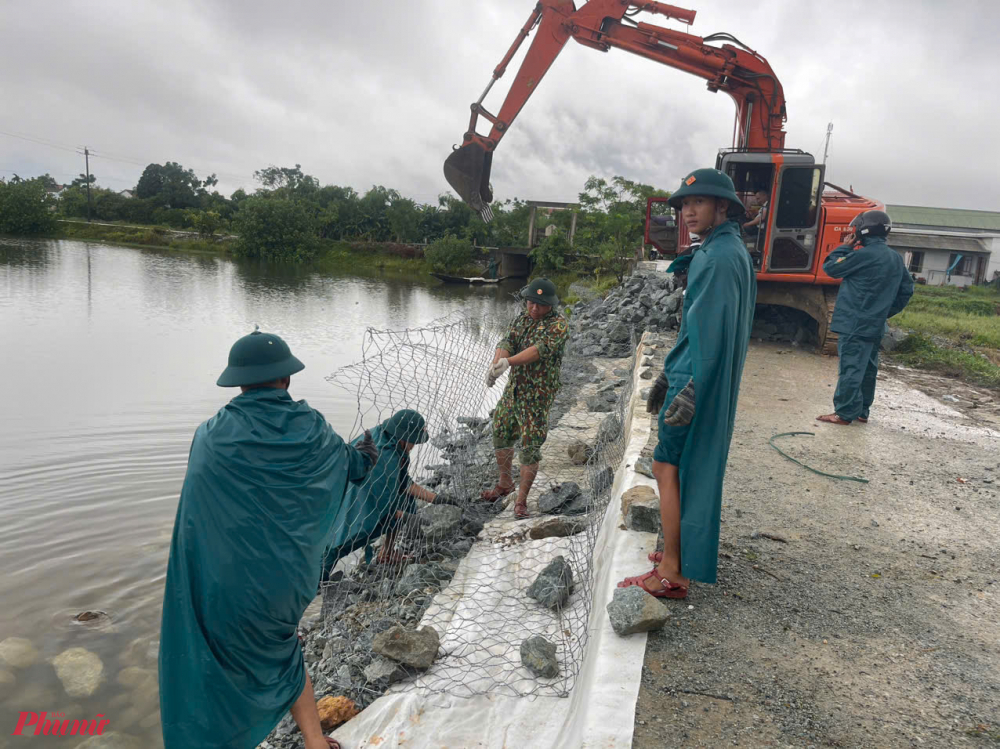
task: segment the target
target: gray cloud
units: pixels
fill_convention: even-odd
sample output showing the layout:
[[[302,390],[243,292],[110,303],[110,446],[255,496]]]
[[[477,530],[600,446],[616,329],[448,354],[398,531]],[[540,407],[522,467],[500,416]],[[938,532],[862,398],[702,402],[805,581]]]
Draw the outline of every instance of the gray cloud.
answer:
[[[221,188],[252,187],[251,173],[266,164],[299,164],[325,182],[351,185],[360,190],[382,183],[428,202],[447,189],[440,166],[467,126],[468,110],[530,11],[533,2],[471,3],[454,0],[340,2],[327,0],[163,3],[144,0],[46,3],[10,2],[0,5],[0,24],[8,32],[0,51],[1,129],[70,146],[89,145],[99,154],[91,164],[101,183],[119,189],[134,184],[145,162],[177,160],[201,173],[218,172]],[[789,114],[787,145],[821,153],[827,121],[835,122],[828,177],[886,202],[1000,210],[999,157],[993,134],[1000,115],[992,35],[1000,23],[1000,5],[984,0],[948,4],[922,1],[814,3],[766,0],[751,5],[720,0],[700,9],[692,33],[730,32],[768,58],[784,86]],[[493,180],[497,197],[574,200],[588,174],[620,175],[670,189],[691,168],[713,163],[716,150],[732,141],[733,105],[725,94],[712,94],[695,78],[619,52],[598,53],[570,42],[495,154]],[[68,180],[82,169],[82,157],[0,135],[0,175],[47,172]],[[516,62],[485,104],[497,111]]]

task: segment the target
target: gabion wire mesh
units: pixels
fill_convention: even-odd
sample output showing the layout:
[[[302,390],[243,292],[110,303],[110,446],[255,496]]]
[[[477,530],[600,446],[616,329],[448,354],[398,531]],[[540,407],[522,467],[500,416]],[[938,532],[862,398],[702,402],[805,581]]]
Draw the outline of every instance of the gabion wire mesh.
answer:
[[[518,522],[513,515],[515,492],[495,502],[480,501],[481,492],[496,485],[499,475],[492,439],[491,414],[509,380],[506,374],[489,390],[484,379],[497,345],[522,307],[512,304],[509,314],[485,320],[454,315],[424,328],[398,331],[367,330],[360,362],[335,372],[329,381],[358,395],[357,433],[375,426],[402,408],[415,409],[425,417],[431,440],[412,449],[409,473],[415,484],[446,497],[448,504],[416,502],[397,522],[394,533],[370,536],[368,554],[360,549],[341,560],[323,589],[322,657],[313,675],[318,691],[349,695],[362,708],[387,690],[421,689],[467,697],[482,694],[568,696],[576,682],[587,642],[595,571],[594,550],[625,445],[626,409],[632,394],[635,358],[583,359],[568,351],[561,370],[562,385],[549,414],[548,437],[541,446],[541,463],[527,502],[532,518]],[[427,669],[411,669],[383,659],[371,649],[378,634],[399,624],[408,629],[430,625],[441,637],[437,660]],[[559,671],[556,677],[537,677],[522,664],[521,643],[538,634],[556,646]],[[546,588],[546,578],[532,588],[542,569],[560,555],[572,571],[572,593],[559,601],[565,576]],[[368,497],[359,496],[350,512],[362,516],[372,511]],[[391,546],[393,552],[409,558],[378,562]],[[514,481],[518,482],[518,463],[514,460]]]

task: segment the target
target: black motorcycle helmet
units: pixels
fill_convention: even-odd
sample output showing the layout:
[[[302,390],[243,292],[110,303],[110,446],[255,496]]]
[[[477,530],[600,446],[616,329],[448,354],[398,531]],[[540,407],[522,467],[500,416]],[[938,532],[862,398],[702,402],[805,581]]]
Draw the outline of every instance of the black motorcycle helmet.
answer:
[[[884,211],[876,210],[870,210],[862,213],[857,216],[851,221],[850,225],[859,239],[867,237],[887,237],[890,232],[892,227],[890,218]]]

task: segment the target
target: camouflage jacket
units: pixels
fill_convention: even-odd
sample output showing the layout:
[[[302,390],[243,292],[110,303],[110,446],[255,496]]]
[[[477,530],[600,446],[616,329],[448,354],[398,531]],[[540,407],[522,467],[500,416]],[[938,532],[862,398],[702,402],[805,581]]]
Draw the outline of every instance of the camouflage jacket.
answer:
[[[537,348],[540,356],[539,360],[530,364],[511,367],[507,389],[517,388],[518,396],[551,403],[560,385],[560,373],[565,347],[568,337],[568,323],[564,316],[554,308],[540,320],[533,320],[526,311],[516,318],[506,336],[498,343],[497,348],[506,350],[512,356],[533,346]]]

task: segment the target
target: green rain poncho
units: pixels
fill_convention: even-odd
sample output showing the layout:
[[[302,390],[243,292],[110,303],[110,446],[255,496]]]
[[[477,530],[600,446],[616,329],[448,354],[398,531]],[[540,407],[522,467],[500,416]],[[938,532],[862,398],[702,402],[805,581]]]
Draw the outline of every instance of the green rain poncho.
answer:
[[[379,459],[362,483],[350,486],[333,522],[332,536],[324,560],[324,579],[328,578],[338,560],[357,549],[368,546],[381,535],[396,525],[396,511],[413,513],[415,501],[406,493],[412,482],[408,473],[411,458],[399,445],[399,439],[387,429],[387,421],[372,430],[372,437],[379,451]]]
[[[730,220],[715,228],[691,257],[680,330],[674,347],[665,359],[664,369],[670,388],[658,418],[660,442],[654,458],[667,463],[666,455],[679,454],[682,575],[708,584],[716,581],[723,481],[735,419],[739,388],[752,325],[756,296],[756,281],[746,248],[740,239],[737,223]],[[663,424],[663,417],[672,399],[693,377],[697,405],[689,426],[672,427]],[[682,441],[675,449],[668,443]]]
[[[237,396],[196,430],[174,527],[163,607],[159,668],[161,718],[166,749],[253,749],[266,737],[302,693],[306,675],[296,629],[303,612],[316,595],[322,559],[331,526],[349,482],[365,477],[369,460],[342,440],[322,416],[304,401],[293,401],[286,390],[263,388]]]

